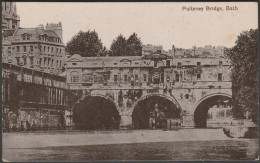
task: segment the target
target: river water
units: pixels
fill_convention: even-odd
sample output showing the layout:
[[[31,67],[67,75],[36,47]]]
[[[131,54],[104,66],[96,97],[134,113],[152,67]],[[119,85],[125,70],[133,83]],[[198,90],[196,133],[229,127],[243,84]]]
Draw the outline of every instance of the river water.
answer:
[[[216,134],[222,130],[193,130],[184,130],[182,131],[167,132],[161,131],[126,131],[122,132],[88,133],[84,132],[72,133],[46,133],[30,134],[32,133],[6,134],[3,135],[3,158],[10,161],[93,161],[97,160],[101,161],[108,160],[254,160],[258,158],[259,150],[259,143],[258,139],[233,139],[222,136],[216,136]],[[180,136],[184,133],[187,133],[187,138],[184,136]],[[189,136],[189,141],[186,140]]]

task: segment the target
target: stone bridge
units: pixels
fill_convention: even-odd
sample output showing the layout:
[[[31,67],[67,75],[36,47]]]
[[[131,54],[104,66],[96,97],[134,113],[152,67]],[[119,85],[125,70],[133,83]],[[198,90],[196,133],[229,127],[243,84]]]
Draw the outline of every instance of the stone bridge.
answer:
[[[134,110],[139,103],[144,100],[155,96],[164,98],[168,100],[181,110],[182,116],[182,127],[195,127],[195,123],[194,118],[196,110],[200,109],[200,105],[203,103],[214,103],[210,99],[214,99],[214,102],[216,102],[222,97],[226,98],[231,99],[232,93],[231,88],[187,88],[167,90],[162,88],[152,89],[94,89],[84,90],[84,95],[76,102],[79,103],[91,97],[100,97],[111,102],[115,107],[117,109],[118,113],[121,117],[120,127],[127,127],[132,125],[132,115]],[[134,94],[134,98],[129,97],[129,92],[132,92]]]
[[[165,107],[173,107],[179,111],[182,127],[205,127],[205,123],[209,108],[220,103],[230,103],[232,94],[230,77],[231,69],[231,65],[227,59],[219,58],[177,58],[159,55],[157,60],[156,56],[148,58],[144,56],[126,57],[81,57],[77,55],[72,56],[67,62],[67,89],[77,91],[82,91],[83,95],[79,98],[73,107],[73,111],[70,114],[79,108],[78,104],[83,103],[88,99],[98,97],[110,103],[110,107],[115,107],[120,118],[120,127],[131,127],[133,124],[136,110],[141,109],[145,110],[145,107],[155,107],[145,103],[151,102],[154,104],[159,103]],[[80,106],[86,108],[91,107],[92,103],[90,104],[85,103]],[[102,101],[97,102],[101,105]]]

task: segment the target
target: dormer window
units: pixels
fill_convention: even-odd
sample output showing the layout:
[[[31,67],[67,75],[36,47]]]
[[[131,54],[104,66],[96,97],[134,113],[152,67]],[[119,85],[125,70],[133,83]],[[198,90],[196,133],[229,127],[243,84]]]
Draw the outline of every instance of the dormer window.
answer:
[[[26,34],[23,34],[22,37],[23,40],[30,40],[30,35]]]

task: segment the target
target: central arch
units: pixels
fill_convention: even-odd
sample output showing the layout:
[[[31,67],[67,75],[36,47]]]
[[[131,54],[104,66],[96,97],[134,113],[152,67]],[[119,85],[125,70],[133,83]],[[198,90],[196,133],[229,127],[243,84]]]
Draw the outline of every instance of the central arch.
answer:
[[[138,129],[142,129],[161,128],[170,128],[179,126],[180,128],[181,118],[181,108],[177,101],[174,99],[164,95],[158,94],[152,94],[145,96],[136,102],[134,106],[133,105],[132,118],[132,122],[133,128]]]
[[[79,129],[88,129],[92,130],[105,129],[117,129],[119,128],[120,120],[120,115],[118,110],[118,106],[115,104],[113,100],[105,96],[99,95],[93,95],[89,96],[85,96],[80,99],[75,105],[73,111],[74,116],[73,116],[76,128]]]
[[[197,128],[216,127],[222,127],[226,122],[227,118],[228,118],[232,117],[231,108],[231,102],[232,98],[231,95],[227,94],[218,93],[216,94],[212,94],[205,97],[200,100],[197,104],[194,109],[195,110],[194,115],[194,120],[196,129]],[[211,125],[207,124],[211,121],[209,120],[213,120]]]

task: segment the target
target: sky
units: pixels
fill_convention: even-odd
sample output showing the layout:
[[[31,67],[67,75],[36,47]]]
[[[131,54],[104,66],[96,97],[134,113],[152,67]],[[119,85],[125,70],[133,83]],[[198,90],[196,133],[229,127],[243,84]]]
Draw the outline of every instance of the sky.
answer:
[[[140,37],[143,44],[162,45],[165,50],[171,49],[172,45],[178,48],[190,48],[193,46],[201,47],[207,45],[233,47],[238,36],[243,30],[256,29],[258,26],[258,7],[256,2],[238,2],[218,3],[214,2],[208,3],[197,3],[191,2],[187,3],[175,2],[142,2],[138,3],[134,2],[122,3],[124,2],[110,3],[101,2],[97,3],[83,2],[61,2],[57,3],[49,2],[17,2],[17,11],[20,16],[20,26],[25,28],[30,27],[35,27],[40,24],[55,23],[61,22],[63,29],[63,41],[65,44],[82,29],[82,31],[95,30],[103,43],[108,49],[113,41],[120,33],[127,38],[134,32]],[[183,10],[184,7],[188,8],[191,7],[203,8],[203,11],[191,11]],[[206,6],[213,7],[222,7],[223,11],[210,10],[206,11]],[[235,7],[239,10],[226,10],[226,6]]]

